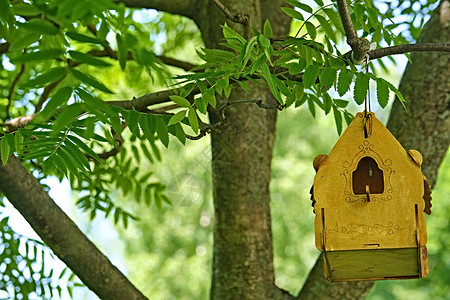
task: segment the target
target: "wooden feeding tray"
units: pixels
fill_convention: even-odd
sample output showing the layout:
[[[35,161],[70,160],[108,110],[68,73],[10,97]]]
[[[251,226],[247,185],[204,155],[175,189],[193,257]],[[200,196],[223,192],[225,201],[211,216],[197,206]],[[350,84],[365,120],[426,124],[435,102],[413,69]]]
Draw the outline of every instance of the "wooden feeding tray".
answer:
[[[426,246],[427,238],[425,212],[431,214],[431,192],[428,181],[421,172],[422,156],[417,150],[406,151],[372,112],[358,113],[346,130],[328,155],[318,155],[314,160],[314,167],[317,172],[311,194],[315,215],[315,246],[324,253],[325,275],[329,281],[380,280],[389,279],[422,278],[428,275],[428,262]]]

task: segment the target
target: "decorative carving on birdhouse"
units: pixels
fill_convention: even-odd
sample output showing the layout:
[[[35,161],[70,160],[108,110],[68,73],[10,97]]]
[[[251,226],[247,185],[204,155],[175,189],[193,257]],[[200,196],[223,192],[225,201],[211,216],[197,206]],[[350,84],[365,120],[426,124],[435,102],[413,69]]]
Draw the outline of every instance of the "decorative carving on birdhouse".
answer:
[[[417,150],[406,151],[372,112],[363,112],[357,114],[328,155],[318,155],[314,160],[313,165],[317,173],[311,191],[311,198],[315,214],[315,246],[324,253],[325,277],[331,281],[373,280],[415,278],[422,278],[428,275],[428,262],[426,246],[427,238],[425,213],[431,214],[431,195],[430,184],[421,172],[422,156]]]

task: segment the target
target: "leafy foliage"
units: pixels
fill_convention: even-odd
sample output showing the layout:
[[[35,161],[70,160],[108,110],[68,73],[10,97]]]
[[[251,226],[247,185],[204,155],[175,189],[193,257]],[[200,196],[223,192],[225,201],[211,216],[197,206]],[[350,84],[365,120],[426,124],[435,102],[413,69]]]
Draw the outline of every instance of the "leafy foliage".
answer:
[[[222,28],[224,39],[221,49],[201,49],[196,52],[202,62],[187,73],[180,74],[167,67],[161,54],[173,54],[187,43],[198,34],[195,26],[180,18],[159,13],[152,16],[140,14],[112,0],[91,1],[81,0],[16,1],[0,0],[0,42],[4,53],[0,70],[0,143],[1,163],[6,164],[10,154],[16,154],[30,170],[42,178],[52,176],[68,178],[72,188],[78,195],[77,206],[94,218],[100,212],[126,227],[141,216],[130,211],[117,198],[133,198],[136,203],[161,209],[171,203],[164,184],[157,179],[153,170],[143,170],[139,165],[145,163],[154,169],[154,163],[161,160],[160,147],[172,145],[173,137],[184,145],[191,132],[200,137],[210,129],[204,121],[208,109],[220,109],[218,99],[228,99],[233,88],[248,89],[249,82],[268,88],[281,107],[305,107],[316,118],[322,110],[326,116],[332,112],[338,135],[343,131],[343,119],[347,124],[354,118],[348,110],[349,100],[335,98],[344,97],[353,87],[353,99],[356,104],[363,103],[371,80],[376,82],[378,103],[386,108],[391,90],[401,101],[405,101],[396,87],[382,78],[377,77],[372,64],[372,74],[366,74],[339,52],[344,32],[334,3],[324,5],[323,1],[315,0],[315,4],[294,0],[285,0],[292,6],[280,8],[300,25],[297,35],[286,38],[275,37],[271,24],[266,20],[261,32],[254,30],[252,35],[244,37],[225,24]],[[401,43],[416,37],[425,19],[424,13],[416,19],[393,22],[394,12],[400,4],[384,3],[385,8],[380,10],[370,1],[353,1],[350,7],[351,17],[358,34],[380,45]],[[16,279],[15,272],[3,284],[17,287],[25,294],[46,282],[43,272],[35,283]],[[130,97],[125,87],[117,82],[114,75],[126,71],[128,83],[135,85],[133,91],[142,97],[114,103],[109,98]],[[163,86],[173,87],[166,99],[159,99],[144,105],[150,92]],[[18,128],[11,128],[5,121],[26,116],[33,116],[32,121]],[[395,35],[402,24],[409,24],[411,36]],[[403,13],[418,15],[416,7],[411,4]],[[156,43],[159,33],[167,37],[162,47]],[[429,4],[419,4],[426,13],[434,5],[432,0]],[[12,262],[14,258],[11,253],[2,252]],[[160,102],[170,102],[168,107],[159,107]],[[11,230],[5,222],[4,232]],[[379,66],[386,68],[380,59]]]
[[[70,295],[74,286],[79,285],[74,280],[74,274],[66,268],[58,275],[54,274],[52,269],[45,268],[44,261],[50,259],[44,257],[46,256],[53,258],[53,254],[49,250],[42,242],[19,235],[8,225],[8,217],[3,217],[0,221],[0,290],[3,298],[7,294],[9,299],[26,299],[36,297],[51,299],[57,295],[61,298],[62,288],[58,285],[58,280],[64,278],[68,280],[67,287]],[[1,202],[0,213],[2,217],[3,204]]]

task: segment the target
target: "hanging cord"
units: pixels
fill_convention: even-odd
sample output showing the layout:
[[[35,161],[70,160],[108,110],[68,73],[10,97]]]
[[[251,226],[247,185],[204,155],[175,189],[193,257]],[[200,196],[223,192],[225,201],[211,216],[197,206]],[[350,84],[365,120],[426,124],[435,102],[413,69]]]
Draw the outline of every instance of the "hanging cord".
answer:
[[[369,82],[369,86],[365,100],[364,121],[364,134],[365,138],[368,138],[372,133],[372,115],[367,113],[367,112],[371,112],[370,93],[370,84]],[[366,54],[365,59],[365,69],[366,75],[369,71],[369,64],[368,66],[369,60],[369,56],[370,55]]]

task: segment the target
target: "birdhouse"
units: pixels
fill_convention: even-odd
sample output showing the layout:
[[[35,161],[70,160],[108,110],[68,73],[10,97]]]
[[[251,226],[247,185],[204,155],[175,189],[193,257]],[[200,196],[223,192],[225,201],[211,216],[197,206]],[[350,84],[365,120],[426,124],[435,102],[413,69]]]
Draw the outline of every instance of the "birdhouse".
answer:
[[[328,155],[319,155],[313,160],[316,173],[311,193],[315,214],[315,246],[324,253],[325,277],[331,281],[379,280],[390,279],[422,278],[428,275],[427,241],[426,220],[424,212],[430,214],[431,202],[431,192],[428,180],[421,173],[422,156],[417,150],[406,151],[394,137],[372,112],[363,112],[357,114]]]

